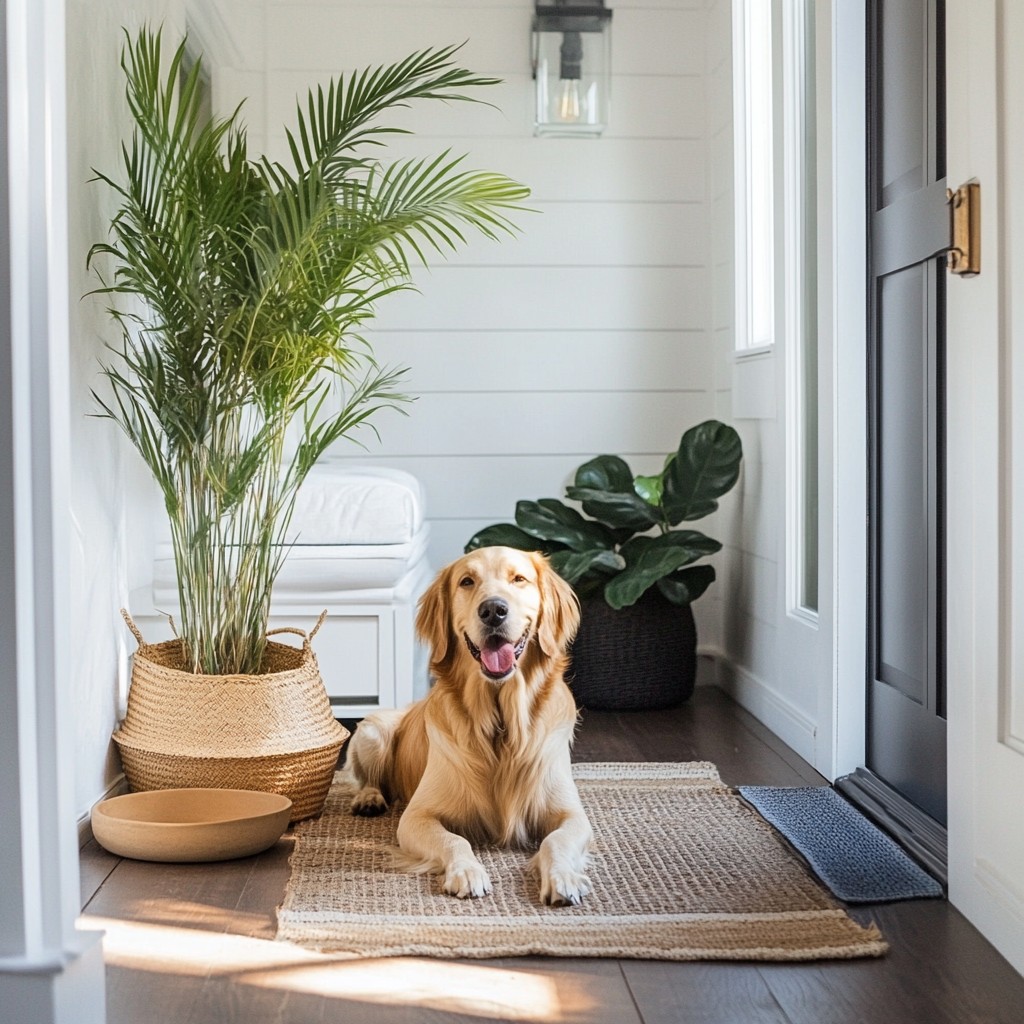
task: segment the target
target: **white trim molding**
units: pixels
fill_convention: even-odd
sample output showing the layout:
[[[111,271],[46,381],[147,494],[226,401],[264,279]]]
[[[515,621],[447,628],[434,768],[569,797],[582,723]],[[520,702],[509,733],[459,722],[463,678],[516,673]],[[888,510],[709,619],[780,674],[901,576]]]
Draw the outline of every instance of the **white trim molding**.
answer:
[[[105,1018],[104,971],[98,934],[75,931],[79,905],[78,850],[75,824],[73,762],[67,755],[74,745],[70,664],[69,503],[70,453],[68,355],[68,279],[64,0],[5,0],[0,85],[3,93],[0,173],[6,205],[0,220],[8,260],[0,287],[0,475],[0,557],[5,571],[5,603],[0,635],[6,655],[0,670],[0,757],[5,781],[0,790],[0,817],[6,834],[0,852],[0,1004],[20,1024],[102,1024]]]
[[[867,410],[866,291],[867,242],[866,233],[866,105],[865,90],[866,18],[863,0],[833,0],[831,7],[831,39],[830,166],[818,178],[831,181],[828,234],[830,245],[828,274],[830,306],[823,309],[818,321],[830,334],[832,406],[832,598],[834,634],[834,659],[829,703],[832,710],[832,778],[847,774],[864,764],[866,744],[866,654],[867,552],[866,509]]]
[[[808,249],[808,226],[814,224],[814,179],[808,135],[815,84],[809,75],[806,0],[786,0],[782,6],[781,70],[782,74],[782,204],[779,213],[782,229],[782,275],[778,285],[781,313],[780,334],[783,340],[785,386],[783,408],[785,428],[785,523],[786,535],[784,577],[786,614],[815,630],[818,626],[817,597],[807,594],[808,571],[817,575],[817,557],[808,558],[810,535],[817,543],[817,517],[807,516],[807,489],[816,485],[817,466],[809,467],[807,456],[811,433],[818,425],[807,415],[809,387],[817,393],[818,382],[807,356],[809,343],[817,344],[817,337],[807,338],[814,324],[810,312],[816,304],[815,272]]]
[[[91,822],[92,811],[79,815],[77,822],[78,845],[80,850],[94,838]],[[129,791],[127,780],[123,773],[119,773],[113,781],[105,790],[100,798],[96,800],[96,804],[112,797],[125,794]]]
[[[810,764],[814,764],[816,760],[817,727],[813,719],[790,701],[767,682],[736,663],[722,651],[702,646],[698,652],[715,659],[715,678],[718,686]]]

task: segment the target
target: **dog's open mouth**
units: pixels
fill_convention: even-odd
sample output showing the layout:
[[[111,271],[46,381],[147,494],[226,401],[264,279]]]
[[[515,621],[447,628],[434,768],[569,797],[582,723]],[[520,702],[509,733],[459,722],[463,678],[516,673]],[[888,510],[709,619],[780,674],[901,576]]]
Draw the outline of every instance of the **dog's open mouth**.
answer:
[[[485,674],[494,680],[503,679],[511,673],[526,647],[529,637],[529,627],[515,644],[496,634],[488,637],[482,648],[475,645],[465,633],[464,637],[467,647],[473,658],[479,662]]]

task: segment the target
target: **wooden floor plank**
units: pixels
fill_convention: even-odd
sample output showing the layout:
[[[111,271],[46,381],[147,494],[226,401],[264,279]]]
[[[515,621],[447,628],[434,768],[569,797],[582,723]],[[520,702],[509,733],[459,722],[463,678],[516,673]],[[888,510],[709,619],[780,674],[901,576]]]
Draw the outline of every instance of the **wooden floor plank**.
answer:
[[[101,917],[124,918],[153,925],[219,932],[243,929],[250,923],[236,909],[258,858],[251,857],[230,861],[201,864],[158,864],[122,859],[86,905],[85,913]]]
[[[608,761],[630,762],[647,760],[643,752],[620,725],[622,716],[619,712],[601,711],[586,711],[581,714],[581,723],[578,729],[573,749],[573,760],[580,762]]]
[[[104,850],[94,839],[90,839],[80,850],[79,858],[80,870],[80,891],[81,907],[87,905],[109,875],[119,865],[120,859]]]
[[[125,968],[112,965],[108,962],[106,973],[107,1024],[190,1024],[192,1013],[203,989],[205,978],[184,975],[163,971],[146,971],[136,967]]]
[[[294,848],[294,833],[290,828],[283,838],[270,849],[259,855],[239,895],[235,910],[245,923],[240,933],[259,938],[274,939],[277,926],[276,910],[281,901],[290,875],[289,858]]]
[[[708,691],[726,717],[735,718],[738,725],[749,732],[757,740],[763,743],[791,768],[801,781],[792,783],[794,785],[814,786],[827,785],[829,781],[750,713],[733,702],[726,694],[714,687],[707,687]],[[743,781],[743,785],[754,785],[758,783]]]
[[[634,1003],[630,989],[618,961],[586,958],[578,959],[528,958],[507,958],[486,962],[514,971],[524,970],[548,983],[553,997],[547,1009],[548,1019],[558,1022],[578,1022],[582,1024],[642,1024],[642,1019]]]
[[[605,760],[622,761],[645,760],[683,761],[706,760],[715,763],[724,781],[731,785],[823,785],[827,781],[778,740],[773,747],[750,726],[755,721],[719,690],[709,686],[697,687],[689,701],[677,708],[646,712],[584,711],[573,759],[584,761]]]
[[[645,1024],[741,1024],[746,1021],[761,1024],[789,1024],[789,1019],[776,1001],[769,987],[753,965],[718,963],[681,964],[647,961],[623,961],[623,972]]]
[[[325,1006],[322,996],[287,992],[283,990],[251,985],[231,975],[213,975],[207,979],[188,1017],[187,1024],[287,1024],[321,1024],[324,1020]]]

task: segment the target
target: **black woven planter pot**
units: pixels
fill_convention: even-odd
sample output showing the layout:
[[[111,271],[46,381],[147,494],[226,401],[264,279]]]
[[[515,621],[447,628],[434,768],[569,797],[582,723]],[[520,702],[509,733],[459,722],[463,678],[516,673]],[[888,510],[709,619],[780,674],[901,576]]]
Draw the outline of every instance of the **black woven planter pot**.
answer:
[[[578,706],[598,710],[648,710],[671,707],[682,703],[692,694],[696,671],[696,629],[691,608],[672,605],[653,587],[635,605],[619,610],[611,609],[601,597],[583,598],[581,624],[571,651],[571,665],[567,675]]]

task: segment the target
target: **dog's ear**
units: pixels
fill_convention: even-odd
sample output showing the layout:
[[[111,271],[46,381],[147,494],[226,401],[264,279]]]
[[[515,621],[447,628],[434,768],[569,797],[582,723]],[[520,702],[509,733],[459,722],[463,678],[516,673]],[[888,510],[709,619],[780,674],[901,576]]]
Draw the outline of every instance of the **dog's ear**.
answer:
[[[437,671],[448,664],[455,648],[455,643],[451,629],[451,578],[452,566],[442,570],[420,598],[415,626],[417,634],[429,646],[431,668]]]
[[[580,622],[580,608],[579,601],[573,589],[551,566],[547,558],[539,553],[534,553],[533,557],[538,576],[538,581],[541,597],[541,607],[538,625],[538,639],[542,651],[551,658],[563,654],[576,633]]]

